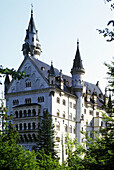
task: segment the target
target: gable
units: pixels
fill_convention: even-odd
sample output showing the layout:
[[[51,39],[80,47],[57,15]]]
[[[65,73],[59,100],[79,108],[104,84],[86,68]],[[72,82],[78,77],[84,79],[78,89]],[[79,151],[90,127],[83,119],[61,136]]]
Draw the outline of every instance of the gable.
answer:
[[[16,79],[17,80],[12,80],[12,81],[9,88],[8,93],[17,92],[27,91],[32,90],[37,90],[45,88],[48,88],[49,87],[48,82],[48,81],[43,75],[40,71],[34,64],[29,57],[28,58],[24,60],[19,69],[20,72],[25,71],[26,75],[29,75],[29,77],[25,77],[25,78],[20,80]]]

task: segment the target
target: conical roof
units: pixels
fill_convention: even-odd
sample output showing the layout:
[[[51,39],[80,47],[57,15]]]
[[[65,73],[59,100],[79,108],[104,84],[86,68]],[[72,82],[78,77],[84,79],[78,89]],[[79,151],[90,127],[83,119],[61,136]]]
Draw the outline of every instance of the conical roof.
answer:
[[[37,31],[35,25],[33,15],[33,9],[31,9],[31,17],[29,22],[28,29],[26,31],[26,35],[25,40],[28,39],[29,39],[29,33],[32,33],[37,34]],[[39,35],[37,35],[37,36],[38,36]],[[38,40],[38,37],[37,38]]]
[[[37,32],[34,21],[33,16],[33,9],[31,9],[31,16],[28,28],[28,31],[33,33],[37,33]]]
[[[55,73],[52,61],[51,64],[49,72],[49,76],[55,76]]]
[[[85,72],[82,62],[79,49],[79,41],[77,41],[77,49],[75,57],[73,64],[73,66],[71,72],[72,74],[72,71],[76,71],[77,69],[78,72],[81,71],[85,73]]]

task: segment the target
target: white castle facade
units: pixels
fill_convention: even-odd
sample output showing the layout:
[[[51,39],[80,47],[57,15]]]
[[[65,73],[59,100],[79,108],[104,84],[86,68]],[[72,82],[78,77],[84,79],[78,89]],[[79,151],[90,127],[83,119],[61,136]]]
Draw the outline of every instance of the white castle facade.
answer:
[[[92,131],[96,131],[102,126],[104,126],[104,122],[102,122],[101,115],[102,113],[97,110],[105,110],[108,100],[107,94],[103,94],[99,87],[98,83],[95,85],[85,81],[84,80],[85,69],[83,67],[79,49],[79,42],[77,42],[77,47],[76,54],[74,57],[73,66],[71,70],[71,77],[63,74],[61,69],[60,71],[53,66],[53,62],[49,65],[39,60],[41,52],[41,48],[38,37],[38,32],[35,27],[33,16],[33,10],[31,10],[31,16],[28,28],[26,31],[25,43],[23,45],[22,52],[23,50],[24,59],[18,70],[20,71],[24,71],[30,76],[20,80],[14,80],[10,81],[8,76],[6,76],[5,85],[5,90],[6,104],[8,107],[8,115],[14,115],[13,123],[16,124],[16,127],[19,132],[20,136],[20,143],[31,151],[37,142],[37,138],[39,119],[47,108],[52,117],[53,123],[55,126],[55,139],[56,143],[59,147],[58,152],[58,156],[60,157],[60,161],[62,161],[66,158],[65,147],[65,140],[66,132],[68,132],[70,137],[74,138],[77,137],[79,143],[82,143],[84,140],[84,136],[79,131],[86,131],[90,137],[94,137]]]

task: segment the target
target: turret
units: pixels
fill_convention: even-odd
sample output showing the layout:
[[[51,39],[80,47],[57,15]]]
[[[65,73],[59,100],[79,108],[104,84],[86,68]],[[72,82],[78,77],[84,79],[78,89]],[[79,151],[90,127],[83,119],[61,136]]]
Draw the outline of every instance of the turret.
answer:
[[[82,131],[81,127],[81,123],[80,123],[82,119],[82,117],[81,117],[83,113],[82,111],[83,95],[84,84],[83,81],[83,77],[85,73],[85,72],[82,62],[79,49],[79,41],[77,41],[77,49],[75,57],[73,64],[73,66],[71,70],[72,78],[72,88],[74,92],[77,97],[76,113],[76,136],[80,145],[82,136],[80,133],[81,129]]]
[[[51,64],[48,76],[49,82],[50,85],[53,86],[55,85],[55,72],[53,67],[53,63],[51,61]]]
[[[34,54],[34,57],[38,58],[39,55],[40,57],[41,51],[41,45],[39,43],[38,35],[38,31],[36,29],[33,17],[33,9],[31,9],[31,17],[29,22],[28,29],[26,31],[25,43],[24,43],[22,48],[23,54],[25,57],[30,56],[28,55],[33,56]]]
[[[85,74],[85,70],[84,70],[80,54],[79,47],[79,41],[77,41],[77,49],[75,57],[73,64],[73,66],[71,70],[72,78],[72,88],[77,89],[83,88],[83,75]]]

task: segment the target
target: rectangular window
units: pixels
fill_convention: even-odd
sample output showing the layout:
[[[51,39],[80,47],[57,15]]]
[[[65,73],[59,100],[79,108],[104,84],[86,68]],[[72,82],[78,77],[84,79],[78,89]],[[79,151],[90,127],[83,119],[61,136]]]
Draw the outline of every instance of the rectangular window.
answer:
[[[66,102],[63,98],[63,105],[66,105]]]
[[[60,131],[58,130],[60,130],[60,125],[58,123],[56,126],[56,130]]]
[[[57,103],[61,104],[60,103],[60,99],[61,98],[57,97]]]
[[[91,111],[89,111],[90,115],[93,115],[93,111],[89,110]]]
[[[70,108],[72,108],[72,102],[70,102]]]

